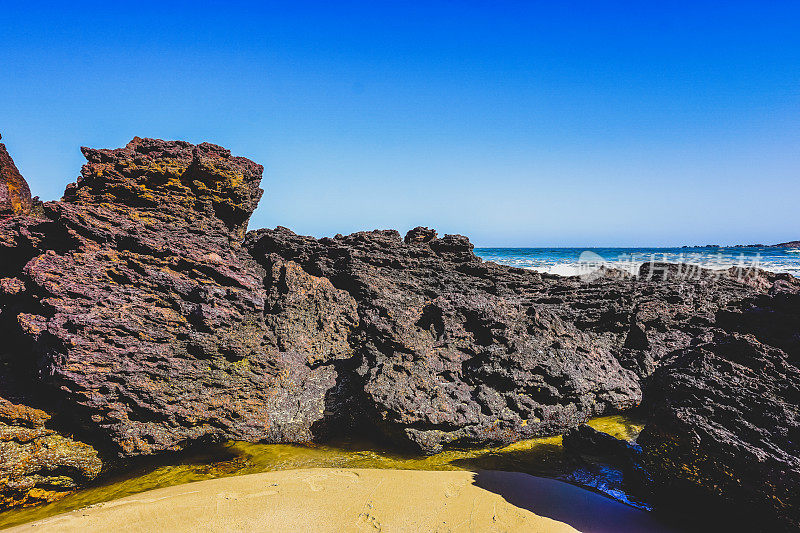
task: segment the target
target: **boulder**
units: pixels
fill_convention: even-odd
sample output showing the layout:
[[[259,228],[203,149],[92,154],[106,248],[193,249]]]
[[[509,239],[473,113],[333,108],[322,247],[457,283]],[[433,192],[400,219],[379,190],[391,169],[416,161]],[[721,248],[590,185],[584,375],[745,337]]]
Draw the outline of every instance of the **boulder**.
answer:
[[[726,515],[733,516],[740,526],[753,530],[795,529],[800,525],[800,371],[783,350],[760,342],[753,334],[717,334],[710,342],[701,343],[679,351],[663,363],[645,384],[644,404],[649,412],[649,420],[637,441],[643,448],[642,463],[650,475],[657,493],[666,504],[686,508],[687,502],[692,505],[724,506]]]
[[[393,442],[405,442],[428,454],[449,446],[502,444],[525,438],[562,433],[596,415],[627,409],[640,403],[640,379],[650,373],[659,359],[677,347],[683,347],[712,323],[717,311],[754,292],[753,288],[725,277],[706,275],[690,279],[638,279],[603,275],[588,282],[576,278],[563,278],[484,262],[474,255],[468,238],[458,235],[439,236],[430,228],[414,228],[403,238],[393,229],[319,239],[301,236],[281,227],[250,232],[244,245],[259,262],[276,255],[300,265],[307,273],[329,279],[335,287],[348,292],[358,304],[360,326],[351,339],[356,357],[349,382],[361,408],[357,414]]]
[[[55,500],[73,491],[78,487],[93,479],[100,473],[102,465],[96,450],[86,444],[76,441],[45,427],[50,416],[43,411],[27,406],[13,403],[0,396],[0,511],[11,507],[31,505],[38,503]]]

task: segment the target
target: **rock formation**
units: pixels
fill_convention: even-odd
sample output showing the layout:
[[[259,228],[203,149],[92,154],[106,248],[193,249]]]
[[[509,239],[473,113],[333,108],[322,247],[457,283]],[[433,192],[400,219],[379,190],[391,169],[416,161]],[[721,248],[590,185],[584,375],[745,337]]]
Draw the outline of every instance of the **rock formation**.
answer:
[[[262,167],[214,145],[136,139],[120,150],[82,150],[88,160],[77,183],[69,186],[62,201],[44,204],[46,234],[33,239],[30,228],[10,229],[30,222],[9,221],[5,236],[20,234],[9,245],[32,251],[19,260],[16,322],[6,322],[10,337],[17,338],[35,354],[39,378],[102,446],[110,446],[122,457],[176,450],[199,440],[306,441],[313,438],[312,425],[323,418],[325,393],[335,385],[336,373],[328,361],[349,355],[346,338],[355,321],[354,305],[346,294],[288,264],[275,260],[267,271],[255,263],[239,245],[249,217],[263,192],[258,188]]]
[[[15,215],[22,215],[29,214],[33,206],[30,189],[26,181],[21,175],[13,161],[9,155],[4,144],[0,142],[0,218]]]
[[[643,463],[652,476],[661,495],[668,499],[704,498],[727,502],[744,514],[742,518],[757,521],[766,529],[771,529],[771,521],[800,528],[800,381],[800,371],[784,351],[761,343],[751,335],[732,334],[718,336],[711,341],[682,350],[667,361],[655,372],[646,389],[647,406],[651,412],[650,420],[638,440],[644,449]]]
[[[0,409],[0,432],[5,505],[53,497],[97,475],[100,457],[117,460],[178,450],[194,444],[223,441],[300,442],[325,439],[335,432],[376,436],[431,454],[446,447],[509,443],[524,438],[562,433],[597,415],[633,408],[643,399],[651,418],[642,437],[642,464],[664,493],[690,486],[701,492],[752,504],[785,520],[797,522],[799,379],[795,365],[800,358],[797,279],[758,271],[710,271],[684,265],[646,263],[636,277],[608,268],[587,279],[546,275],[479,260],[467,238],[417,227],[404,237],[392,229],[319,239],[297,235],[285,228],[247,232],[247,223],[260,198],[261,166],[214,145],[134,138],[124,149],[82,149],[88,161],[61,201],[48,202],[31,211],[20,201],[0,218]],[[0,150],[0,189],[32,201],[5,149]],[[573,436],[604,445],[580,429]]]
[[[322,239],[299,236],[285,228],[251,231],[244,245],[257,260],[276,255],[300,265],[308,273],[328,279],[356,300],[361,325],[351,339],[357,358],[351,386],[361,408],[359,415],[396,443],[406,441],[428,454],[453,445],[466,446],[507,443],[524,438],[560,433],[596,415],[626,409],[640,403],[640,382],[668,352],[683,347],[714,324],[717,313],[754,293],[754,286],[734,281],[733,272],[720,276],[710,271],[683,272],[680,278],[672,264],[645,265],[638,279],[627,279],[610,270],[588,284],[578,278],[562,278],[484,262],[474,255],[467,237],[452,234],[439,238],[433,230],[417,227],[402,239],[396,231],[374,231]]]
[[[57,499],[69,493],[79,486],[95,478],[100,472],[102,464],[96,451],[88,445],[73,440],[44,427],[50,416],[41,410],[22,405],[14,404],[0,397],[0,511],[10,507],[30,505]]]

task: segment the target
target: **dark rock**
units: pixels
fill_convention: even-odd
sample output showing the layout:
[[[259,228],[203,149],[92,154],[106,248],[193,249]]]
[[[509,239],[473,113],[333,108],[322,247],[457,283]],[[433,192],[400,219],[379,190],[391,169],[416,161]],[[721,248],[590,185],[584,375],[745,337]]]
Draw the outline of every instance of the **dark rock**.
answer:
[[[600,457],[616,462],[634,462],[641,453],[641,448],[636,444],[612,436],[606,433],[596,430],[585,424],[584,424],[569,430],[562,436],[562,441],[565,451],[578,455]]]
[[[437,239],[438,235],[435,230],[425,227],[416,227],[408,232],[403,240],[407,244],[412,244],[427,243]]]
[[[643,461],[664,493],[693,486],[697,491],[751,504],[796,524],[798,382],[795,365],[800,359],[800,286],[795,278],[753,270],[712,271],[689,265],[648,263],[634,276],[608,268],[585,277],[559,277],[480,261],[467,237],[417,227],[403,238],[393,229],[319,239],[299,236],[285,228],[244,233],[260,196],[261,166],[217,146],[135,138],[125,149],[84,151],[88,161],[78,182],[67,187],[63,200],[0,218],[0,369],[1,396],[16,409],[40,408],[53,415],[52,427],[24,425],[34,438],[65,450],[70,482],[40,481],[56,459],[33,450],[14,436],[7,466],[20,484],[0,490],[9,505],[34,499],[31,490],[57,486],[66,490],[95,476],[94,450],[119,459],[178,450],[199,442],[230,440],[281,442],[322,440],[336,431],[375,433],[431,454],[447,446],[503,444],[525,438],[563,433],[594,416],[639,405],[643,379],[653,417],[645,431]],[[612,456],[633,450],[580,428],[564,437],[567,447],[589,446]],[[6,423],[5,435],[20,435],[18,418]],[[35,470],[18,469],[26,456]]]
[[[30,213],[33,206],[33,202],[28,184],[19,172],[11,157],[9,155],[4,144],[0,142],[0,217],[4,217],[16,215],[25,215]]]
[[[257,259],[276,255],[300,264],[308,273],[330,279],[336,287],[348,291],[357,303],[361,325],[353,339],[360,362],[357,373],[362,382],[362,413],[389,437],[402,439],[429,453],[448,445],[471,445],[510,442],[521,438],[558,433],[604,411],[628,408],[640,401],[637,374],[622,367],[611,351],[609,342],[582,331],[520,294],[542,292],[544,280],[536,273],[481,262],[472,252],[472,245],[462,236],[435,237],[435,231],[417,228],[403,240],[396,231],[375,231],[322,240],[298,236],[284,228],[251,232],[245,245]]]
[[[662,364],[648,381],[645,390],[645,406],[650,412],[650,419],[637,441],[643,448],[643,464],[649,472],[661,497],[675,505],[683,506],[687,500],[726,502],[732,505],[729,510],[751,530],[800,527],[800,372],[784,351],[759,342],[753,335],[721,334],[711,341],[681,350]]]
[[[416,227],[403,240],[395,231],[375,231],[318,240],[297,235],[285,228],[250,232],[245,245],[256,259],[276,255],[299,264],[310,274],[330,279],[334,286],[348,292],[357,302],[361,325],[352,339],[359,362],[356,372],[364,419],[369,419],[386,437],[406,441],[429,454],[447,446],[469,446],[490,443],[506,443],[523,438],[560,433],[596,415],[638,405],[640,378],[649,374],[659,359],[676,348],[687,346],[694,336],[713,323],[717,311],[754,292],[750,287],[708,270],[689,279],[639,281],[610,270],[588,284],[577,278],[562,278],[483,262],[472,253],[472,246],[464,236],[435,237],[435,231]]]
[[[562,437],[562,445],[567,456],[572,458],[577,462],[577,466],[561,479],[602,493],[626,504],[652,511],[652,507],[648,502],[651,498],[648,475],[640,466],[641,448],[638,444],[620,439],[584,424],[566,432]]]
[[[775,247],[797,248],[800,248],[800,240],[796,240],[794,241],[790,241],[773,245]]]

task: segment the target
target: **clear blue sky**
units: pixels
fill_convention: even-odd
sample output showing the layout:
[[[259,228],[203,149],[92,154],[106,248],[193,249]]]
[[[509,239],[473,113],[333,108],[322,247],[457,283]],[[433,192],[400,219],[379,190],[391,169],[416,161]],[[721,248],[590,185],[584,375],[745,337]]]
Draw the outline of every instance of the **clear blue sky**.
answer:
[[[800,2],[285,2],[75,2],[5,2],[0,21],[0,133],[34,192],[44,199],[57,199],[84,163],[78,146],[119,147],[135,135],[217,143],[265,165],[264,197],[250,228],[285,225],[300,233],[319,236],[378,228],[406,230],[419,224],[468,235],[479,246],[665,245],[695,243],[774,242],[800,238]]]

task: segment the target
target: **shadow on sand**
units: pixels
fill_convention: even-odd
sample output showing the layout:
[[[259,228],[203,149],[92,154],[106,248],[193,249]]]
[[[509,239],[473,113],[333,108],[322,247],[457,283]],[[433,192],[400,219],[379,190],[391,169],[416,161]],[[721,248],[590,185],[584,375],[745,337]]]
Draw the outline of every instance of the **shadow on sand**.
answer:
[[[541,516],[547,517],[569,525],[584,533],[656,532],[661,533],[680,531],[658,521],[652,514],[631,507],[594,493],[560,481],[532,476],[525,473],[482,470],[475,473],[474,484],[482,489],[498,494],[511,504]]]

